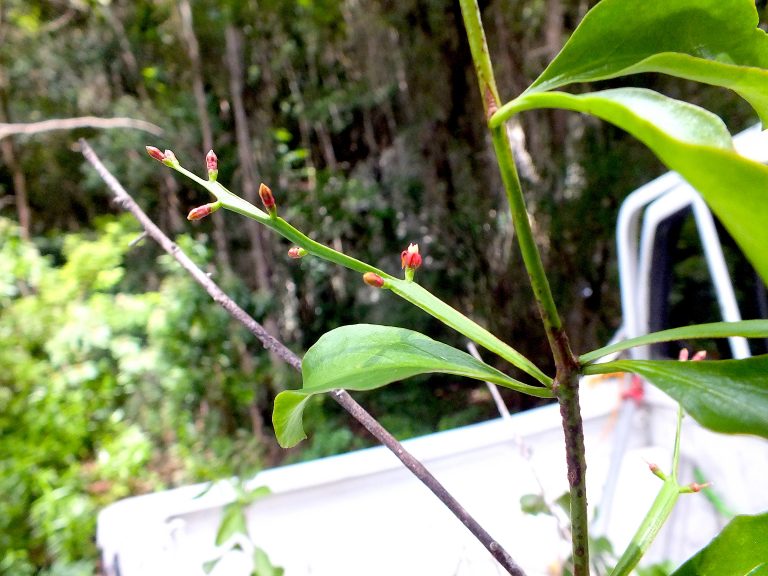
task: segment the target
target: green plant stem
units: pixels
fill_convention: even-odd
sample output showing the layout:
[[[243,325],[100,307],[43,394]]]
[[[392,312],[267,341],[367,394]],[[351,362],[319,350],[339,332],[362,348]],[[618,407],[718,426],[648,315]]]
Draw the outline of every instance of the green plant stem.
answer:
[[[555,304],[537,245],[533,236],[509,137],[502,121],[491,126],[490,121],[498,111],[499,97],[477,0],[459,0],[483,102],[485,117],[488,123],[518,242],[542,321],[553,355],[557,371],[553,391],[559,402],[564,431],[571,501],[572,543],[575,576],[589,576],[588,520],[586,489],[586,464],[582,418],[580,410],[578,385],[579,365],[572,351]]]
[[[673,478],[669,477],[664,483],[646,516],[610,576],[628,576],[646,552],[671,513],[680,494],[678,485]]]
[[[377,268],[313,240],[304,234],[280,217],[273,217],[234,194],[218,182],[206,181],[177,164],[171,167],[204,187],[222,203],[223,207],[257,221],[276,232],[294,244],[306,250],[308,254],[316,256],[363,274],[371,271],[385,280],[385,287],[457,331],[490,351],[495,353],[519,368],[548,388],[552,387],[552,379],[543,372],[531,361],[488,331],[441,300],[415,282],[399,279]],[[542,397],[552,397],[550,390],[531,387],[529,393]]]
[[[650,546],[669,517],[681,493],[681,489],[677,479],[677,472],[679,463],[681,431],[683,413],[682,407],[678,407],[676,430],[671,473],[665,477],[657,472],[664,479],[664,483],[647,514],[612,572],[610,576],[628,576],[637,565]]]

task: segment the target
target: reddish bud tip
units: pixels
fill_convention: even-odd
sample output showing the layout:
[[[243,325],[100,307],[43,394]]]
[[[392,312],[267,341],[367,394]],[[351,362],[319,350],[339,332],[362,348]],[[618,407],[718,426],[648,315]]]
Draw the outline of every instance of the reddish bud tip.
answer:
[[[263,183],[261,183],[259,189],[259,195],[266,210],[272,217],[276,216],[276,203],[274,197],[270,188]]]
[[[146,150],[149,155],[156,160],[161,161],[161,162],[165,160],[165,156],[161,150],[155,147],[151,146],[145,146]]]
[[[649,468],[652,473],[656,476],[663,480],[666,480],[666,476],[664,473],[657,464],[653,463],[648,463]]]
[[[188,220],[193,221],[200,220],[208,216],[219,209],[221,206],[221,202],[216,202],[203,205],[195,208],[190,211],[187,217]]]
[[[206,165],[209,172],[218,170],[218,160],[216,155],[212,149],[206,154]]]
[[[418,244],[410,243],[408,248],[401,253],[401,265],[403,269],[416,269],[422,265],[422,258],[419,252]]]
[[[295,247],[290,248],[288,252],[288,256],[293,259],[299,259],[303,257],[307,254],[306,250],[302,248],[294,246]]]
[[[370,286],[377,288],[382,288],[384,285],[384,279],[380,276],[372,272],[368,272],[363,275],[364,282]]]
[[[216,155],[213,150],[210,150],[206,156],[206,166],[207,168],[209,181],[216,182],[218,175],[218,160]]]
[[[696,493],[701,491],[702,489],[707,488],[712,484],[708,482],[701,484],[694,482],[689,485],[689,487],[692,492]]]

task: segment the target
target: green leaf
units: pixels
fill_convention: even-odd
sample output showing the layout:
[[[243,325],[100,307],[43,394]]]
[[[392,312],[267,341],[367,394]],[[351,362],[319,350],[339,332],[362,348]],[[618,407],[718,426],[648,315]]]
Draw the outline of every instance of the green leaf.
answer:
[[[247,491],[238,498],[239,502],[244,505],[249,505],[257,501],[270,495],[271,491],[269,487],[265,486],[259,486],[255,488]]]
[[[740,156],[733,149],[730,137],[725,126],[717,116],[693,105],[668,98],[650,90],[626,88],[578,95],[556,92],[526,94],[502,107],[491,120],[491,126],[496,126],[518,111],[539,108],[560,108],[592,114],[614,124],[630,133],[644,143],[671,169],[676,171],[700,192],[710,207],[730,233],[763,279],[768,283],[768,225],[768,167]]]
[[[284,573],[284,569],[273,565],[266,552],[256,546],[253,551],[253,557],[254,567],[252,572],[252,576],[283,576]]]
[[[681,327],[661,331],[622,341],[596,350],[580,356],[581,365],[587,365],[604,356],[636,347],[662,342],[690,339],[713,338],[723,338],[739,336],[749,338],[763,338],[768,337],[768,320],[749,320],[737,322],[718,322]]]
[[[759,17],[753,0],[670,0],[662,2],[649,2],[645,0],[602,0],[588,13],[558,55],[527,91],[533,92],[546,91],[574,83],[600,80],[642,72],[658,72],[732,89],[739,94],[753,106],[765,124],[768,120],[768,50],[768,36],[758,28]]]
[[[218,529],[215,542],[217,546],[222,545],[234,535],[237,534],[248,535],[247,524],[243,506],[240,502],[234,502],[227,505],[224,509],[221,522]]]
[[[765,576],[768,571],[768,512],[759,515],[749,516],[745,515],[736,517],[705,547],[687,561],[671,575],[673,576],[703,576],[707,575],[728,576]]]
[[[520,497],[520,503],[521,511],[525,514],[532,515],[547,514],[551,514],[551,512],[548,505],[541,494],[525,494]]]
[[[278,441],[282,447],[291,447],[306,437],[302,424],[303,409],[312,395],[339,389],[361,391],[370,390],[417,375],[429,373],[446,373],[490,382],[538,397],[553,397],[549,388],[531,386],[518,381],[463,352],[414,331],[395,327],[361,324],[338,328],[325,334],[307,352],[302,363],[303,389],[282,392],[275,399],[273,422]]]
[[[741,360],[709,361],[693,362],[624,360],[587,366],[584,372],[588,374],[620,372],[629,372],[639,374],[679,402],[692,417],[705,427],[718,432],[752,434],[768,438],[768,354]]]
[[[417,283],[391,277],[387,277],[387,287],[394,293],[425,311],[442,322],[488,350],[500,356],[536,379],[543,384],[548,385],[552,384],[552,379],[542,372],[536,365],[503,341],[441,300]]]

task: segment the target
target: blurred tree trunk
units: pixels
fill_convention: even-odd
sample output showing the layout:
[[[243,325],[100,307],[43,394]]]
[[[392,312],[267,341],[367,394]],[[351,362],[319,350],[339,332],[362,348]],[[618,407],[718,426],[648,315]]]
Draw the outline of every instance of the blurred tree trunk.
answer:
[[[141,101],[148,101],[149,97],[145,88],[137,59],[134,54],[122,20],[119,16],[114,13],[112,9],[112,4],[108,3],[99,3],[103,13],[107,21],[111,27],[120,47],[121,58],[128,72],[129,78],[133,84]]]
[[[16,154],[12,136],[0,140],[0,149],[3,161],[11,172],[14,196],[22,238],[26,240],[30,239],[31,211],[28,200],[26,176]],[[0,123],[11,123],[9,100],[5,79],[4,69],[0,68]]]
[[[210,118],[207,107],[198,39],[194,31],[193,15],[189,0],[179,0],[178,7],[182,24],[182,33],[187,49],[187,55],[190,61],[193,89],[202,138],[202,152],[203,156],[214,147],[213,137]],[[213,234],[216,247],[217,257],[223,268],[228,271],[232,269],[226,233],[224,226],[224,218],[213,218]]]
[[[245,199],[256,206],[260,205],[255,173],[254,152],[243,97],[244,85],[241,46],[241,32],[232,23],[226,26],[226,61],[229,74],[229,85],[235,124],[235,128],[242,187],[242,193]],[[264,236],[264,228],[254,221],[246,218],[245,222],[250,242],[250,252],[257,290],[267,292],[272,292],[271,280],[272,272],[271,254]],[[269,314],[264,318],[263,324],[269,333],[279,337],[278,325],[273,315]],[[278,361],[273,356],[272,361]]]

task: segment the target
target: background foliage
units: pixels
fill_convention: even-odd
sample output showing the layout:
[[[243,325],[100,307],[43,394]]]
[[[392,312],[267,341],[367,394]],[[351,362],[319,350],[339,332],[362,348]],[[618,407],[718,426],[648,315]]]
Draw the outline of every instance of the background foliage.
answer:
[[[263,180],[274,189],[283,216],[326,243],[393,272],[407,242],[418,242],[426,258],[419,280],[545,368],[548,354],[522,269],[480,110],[457,3],[440,0],[266,0],[261,2],[141,0],[7,0],[0,5],[0,122],[23,122],[88,115],[141,117],[164,128],[162,139],[129,130],[57,132],[3,139],[0,177],[0,451],[0,573],[93,573],[95,553],[91,541],[97,507],[127,495],[364,446],[369,439],[330,404],[310,401],[305,419],[313,440],[300,453],[278,450],[268,421],[273,397],[298,383],[150,244],[133,244],[139,229],[109,204],[102,184],[72,147],[75,138],[84,135],[153,217],[169,232],[188,234],[179,241],[256,317],[302,351],[328,329],[355,321],[400,325],[461,347],[461,339],[395,298],[383,304],[352,274],[319,261],[288,262],[283,243],[262,236],[236,215],[221,214],[195,225],[182,219],[188,208],[201,203],[200,193],[144,157],[144,143],[171,148],[190,166],[214,145],[220,160],[220,179],[237,191]],[[526,140],[516,139],[537,238],[576,351],[595,348],[607,340],[620,321],[612,232],[619,204],[626,193],[663,171],[650,152],[617,129],[589,118],[560,111],[538,111],[523,116]],[[492,0],[482,4],[502,93],[511,98],[534,79],[593,2],[582,0]],[[483,389],[444,378],[429,387],[398,385],[366,395],[365,405],[401,438],[491,417],[495,408]],[[717,89],[648,74],[640,83],[720,113],[733,133],[755,120],[745,104]],[[508,404],[522,410],[534,400],[507,394]],[[677,299],[700,296],[700,283]],[[600,87],[622,87],[624,79],[603,82]],[[191,9],[191,29],[182,15]]]

